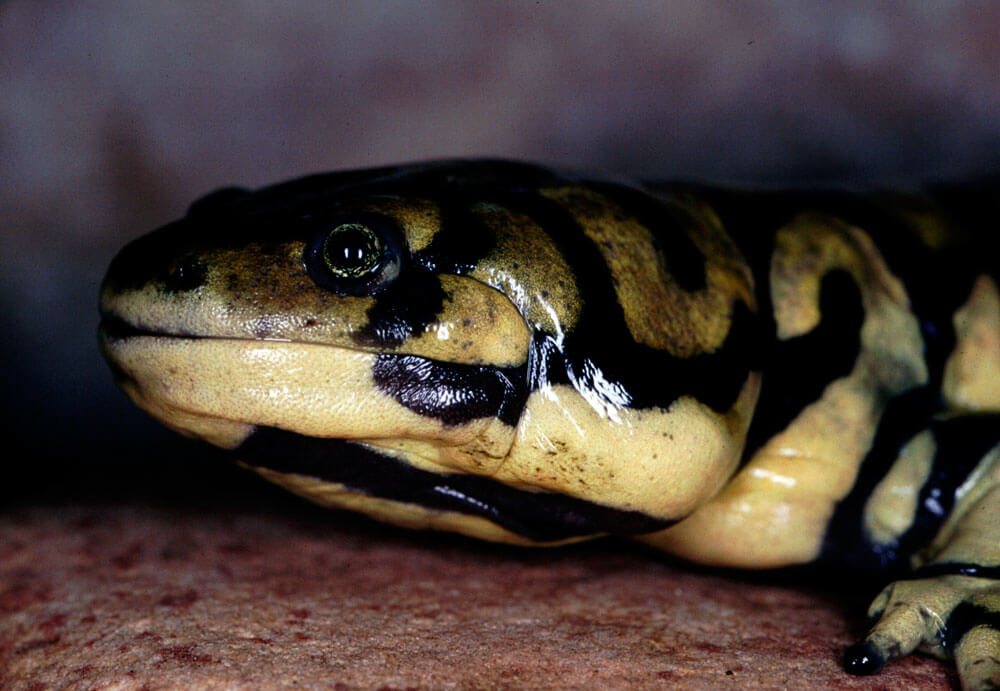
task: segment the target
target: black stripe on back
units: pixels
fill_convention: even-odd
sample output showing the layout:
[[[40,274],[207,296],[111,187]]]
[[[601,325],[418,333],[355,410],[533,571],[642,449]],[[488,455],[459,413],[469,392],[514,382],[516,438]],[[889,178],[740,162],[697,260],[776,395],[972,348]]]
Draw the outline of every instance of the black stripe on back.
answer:
[[[529,382],[532,390],[547,383],[556,384],[570,383],[593,390],[616,404],[640,408],[658,407],[666,409],[680,396],[689,395],[718,411],[726,411],[732,406],[760,355],[760,336],[756,320],[744,302],[734,303],[730,331],[723,344],[713,352],[682,359],[634,341],[629,331],[609,270],[599,249],[564,207],[539,195],[508,195],[500,202],[513,211],[525,214],[548,234],[574,273],[582,307],[578,321],[561,342],[555,334],[536,333]]]
[[[774,435],[786,428],[805,407],[820,399],[826,387],[834,381],[851,374],[861,349],[861,330],[865,315],[861,292],[851,275],[843,270],[831,270],[823,276],[820,287],[819,302],[820,322],[807,333],[781,341],[775,341],[765,355],[761,391],[744,450],[744,460],[748,458]]]
[[[651,233],[654,244],[652,250],[661,252],[669,272],[681,288],[689,292],[706,289],[705,257],[695,245],[687,231],[693,229],[695,222],[686,211],[668,203],[642,190],[627,186],[604,183],[589,183],[590,187],[620,207],[629,215],[633,217]]]

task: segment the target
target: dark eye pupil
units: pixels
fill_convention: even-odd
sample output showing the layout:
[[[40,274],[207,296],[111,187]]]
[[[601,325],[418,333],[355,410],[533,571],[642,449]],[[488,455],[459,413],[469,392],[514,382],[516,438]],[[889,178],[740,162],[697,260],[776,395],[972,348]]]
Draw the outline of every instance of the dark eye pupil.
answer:
[[[323,246],[323,253],[325,261],[333,273],[344,278],[360,278],[378,268],[384,251],[380,238],[370,227],[357,223],[347,223],[338,226],[329,232]]]

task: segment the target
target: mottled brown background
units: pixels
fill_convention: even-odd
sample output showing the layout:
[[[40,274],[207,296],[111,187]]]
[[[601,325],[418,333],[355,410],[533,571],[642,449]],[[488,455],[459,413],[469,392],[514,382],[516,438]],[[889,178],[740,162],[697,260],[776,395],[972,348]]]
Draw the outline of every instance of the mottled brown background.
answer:
[[[7,0],[0,2],[0,343],[6,447],[0,501],[9,507],[140,500],[175,508],[281,502],[254,483],[147,421],[115,390],[95,348],[97,286],[108,261],[123,242],[180,214],[195,196],[224,184],[258,185],[314,171],[443,156],[498,155],[635,175],[765,183],[821,180],[898,183],[983,176],[1000,170],[1000,5],[994,3],[598,2],[241,2],[237,3]]]

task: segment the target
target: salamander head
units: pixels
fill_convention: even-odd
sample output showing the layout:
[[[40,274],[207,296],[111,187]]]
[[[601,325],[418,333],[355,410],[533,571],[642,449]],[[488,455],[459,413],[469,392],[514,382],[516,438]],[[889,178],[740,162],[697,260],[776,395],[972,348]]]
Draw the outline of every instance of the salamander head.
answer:
[[[259,473],[319,502],[360,510],[395,523],[453,529],[491,539],[551,541],[604,532],[649,532],[679,518],[716,491],[735,465],[757,386],[746,354],[753,304],[747,274],[719,229],[701,228],[693,213],[632,188],[574,182],[533,166],[499,162],[447,162],[309,177],[253,192],[225,189],[196,202],[185,217],[129,244],[113,261],[101,290],[101,344],[121,387],[142,409],[182,433],[231,449]]]

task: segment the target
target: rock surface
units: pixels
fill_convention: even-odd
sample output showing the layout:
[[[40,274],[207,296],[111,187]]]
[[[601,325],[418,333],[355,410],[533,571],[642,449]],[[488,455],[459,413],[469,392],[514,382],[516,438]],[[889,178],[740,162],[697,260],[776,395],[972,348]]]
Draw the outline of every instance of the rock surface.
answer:
[[[675,566],[635,548],[603,542],[555,550],[517,550],[447,537],[393,531],[348,515],[318,511],[279,501],[256,508],[238,502],[213,510],[202,505],[151,506],[133,502],[11,506],[0,515],[0,683],[3,689],[328,688],[525,688],[553,687],[650,688],[951,688],[955,677],[945,664],[926,658],[907,658],[868,680],[848,677],[839,669],[838,658],[857,632],[866,594],[846,596],[756,578],[749,580]]]

